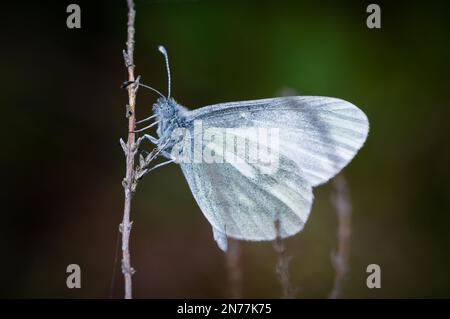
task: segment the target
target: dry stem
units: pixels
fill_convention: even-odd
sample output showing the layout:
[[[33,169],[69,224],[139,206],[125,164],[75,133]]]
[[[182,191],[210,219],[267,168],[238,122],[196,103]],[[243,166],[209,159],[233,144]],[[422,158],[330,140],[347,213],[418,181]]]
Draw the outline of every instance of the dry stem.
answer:
[[[242,244],[239,240],[228,238],[228,248],[226,254],[226,263],[228,276],[229,286],[229,290],[230,298],[235,299],[242,298],[242,267],[241,262],[242,248]]]
[[[274,222],[276,233],[276,238],[273,244],[275,250],[278,256],[277,258],[276,271],[277,277],[282,287],[283,291],[283,298],[290,299],[295,297],[296,291],[297,289],[292,285],[289,272],[289,264],[292,258],[292,257],[287,254],[285,246],[283,240],[281,236],[281,222],[278,217]]]
[[[136,153],[135,136],[133,132],[135,128],[135,119],[136,97],[137,85],[128,85],[128,94],[129,100],[127,108],[128,126],[128,140],[125,146],[123,140],[121,143],[126,155],[126,175],[123,182],[125,197],[123,220],[120,226],[120,230],[122,234],[122,272],[124,276],[125,286],[125,299],[132,299],[132,277],[134,270],[131,266],[129,247],[129,240],[132,223],[130,221],[131,201],[136,185],[134,174],[134,161]],[[126,42],[127,50],[123,52],[125,63],[128,73],[128,81],[132,82],[135,81],[134,70],[134,60],[133,55],[134,51],[135,17],[134,0],[127,0],[128,5],[127,44]]]
[[[329,296],[330,299],[336,299],[341,297],[344,280],[348,270],[348,262],[350,250],[351,232],[352,228],[351,221],[351,216],[352,208],[347,183],[343,174],[336,176],[334,180],[335,195],[333,197],[333,203],[336,210],[338,221],[338,230],[337,237],[338,243],[337,252],[333,252],[331,256],[331,260],[335,269],[335,275],[334,286]]]

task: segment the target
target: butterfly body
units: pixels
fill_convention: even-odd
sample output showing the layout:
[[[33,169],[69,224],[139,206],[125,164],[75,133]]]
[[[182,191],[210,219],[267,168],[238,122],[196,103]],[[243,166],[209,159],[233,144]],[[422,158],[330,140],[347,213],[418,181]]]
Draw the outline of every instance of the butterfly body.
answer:
[[[170,98],[170,72],[167,53],[160,45],[159,50],[165,57],[168,76],[168,99],[158,91],[147,86],[161,96],[153,106],[153,111],[157,121],[146,128],[150,128],[157,124],[157,138],[150,136],[150,140],[156,145],[161,154],[170,160],[164,163],[178,162],[195,199],[204,215],[211,225],[214,238],[221,249],[227,251],[227,237],[244,240],[259,241],[291,236],[302,230],[309,216],[313,200],[313,188],[326,182],[340,172],[353,158],[366,141],[370,125],[365,114],[353,104],[338,98],[312,96],[295,96],[222,103],[189,110]],[[267,156],[259,157],[261,150],[267,150]],[[270,132],[266,137],[260,132]],[[174,156],[174,150],[182,151]]]

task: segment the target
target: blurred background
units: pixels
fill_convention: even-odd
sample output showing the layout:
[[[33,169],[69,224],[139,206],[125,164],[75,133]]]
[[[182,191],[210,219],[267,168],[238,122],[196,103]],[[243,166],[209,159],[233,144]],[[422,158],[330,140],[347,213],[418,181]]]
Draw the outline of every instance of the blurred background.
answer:
[[[367,114],[371,125],[368,141],[344,172],[351,194],[353,209],[353,233],[349,271],[341,296],[349,298],[371,298],[450,297],[450,147],[449,143],[450,89],[450,6],[443,2],[415,1],[377,2],[381,7],[381,29],[367,29],[367,0],[342,3],[307,1],[240,2],[228,1],[155,1],[137,0],[135,70],[142,80],[166,93],[166,72],[157,45],[164,44],[170,54],[172,73],[172,92],[178,102],[190,108],[221,102],[272,97],[287,89],[306,95],[334,96],[353,102]],[[1,5],[0,91],[3,174],[0,243],[0,297],[122,298],[123,286],[119,259],[111,293],[111,281],[123,206],[122,178],[125,172],[124,156],[118,142],[128,131],[124,112],[128,94],[119,87],[126,77],[121,51],[125,47],[127,6],[124,1],[23,1]],[[141,182],[133,202],[131,246],[135,298],[164,297],[228,297],[229,289],[225,257],[213,240],[210,227],[194,200],[179,167],[172,165],[154,171]],[[327,298],[333,284],[334,272],[329,256],[336,247],[337,218],[332,202],[333,186],[331,182],[314,190],[315,198],[310,219],[302,232],[284,242],[291,257],[290,273],[299,298]],[[277,256],[271,242],[241,244],[242,297],[281,297],[282,290],[275,274]],[[71,263],[80,264],[82,273],[82,289],[66,288],[66,266]],[[137,118],[149,115],[156,95],[141,89],[138,93]],[[382,289],[367,289],[367,264],[380,264]],[[68,29],[66,7],[73,2],[81,6],[81,29]]]

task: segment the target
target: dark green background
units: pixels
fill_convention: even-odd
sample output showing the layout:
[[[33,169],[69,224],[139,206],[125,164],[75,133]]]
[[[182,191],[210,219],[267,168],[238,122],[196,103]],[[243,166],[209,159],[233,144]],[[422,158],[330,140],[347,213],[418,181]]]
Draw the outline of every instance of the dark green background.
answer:
[[[162,57],[156,49],[159,44],[165,44],[171,58],[173,93],[179,103],[192,108],[219,102],[272,97],[289,88],[303,95],[335,96],[348,100],[359,106],[368,116],[371,126],[367,143],[345,171],[355,209],[350,272],[344,287],[344,297],[450,297],[450,187],[449,110],[450,32],[449,5],[431,1],[402,1],[378,2],[382,9],[382,29],[376,30],[366,28],[366,7],[370,2],[260,2],[154,1],[136,0],[137,15],[135,63],[144,82],[166,92],[166,76]],[[121,54],[126,37],[126,1],[93,1],[21,2],[2,6],[1,14],[0,93],[1,115],[2,194],[0,244],[0,297],[108,297],[116,245],[117,228],[122,215],[124,159],[117,140],[127,133],[125,114],[126,93],[119,85],[127,78]],[[132,262],[137,271],[134,277],[135,297],[226,297],[228,288],[224,257],[213,240],[210,227],[195,202],[179,168],[173,165],[159,169],[143,180],[133,202],[132,217],[134,224],[131,240]],[[303,232],[287,240],[288,253],[292,255],[291,273],[300,298],[327,296],[331,288],[334,274],[329,255],[336,245],[336,216],[330,201],[332,185],[317,187],[311,216]],[[282,294],[274,272],[276,256],[271,243],[245,243],[243,249],[244,297],[278,297]],[[79,31],[66,28],[66,6],[72,2],[81,4],[82,27]],[[365,285],[366,265],[378,263],[382,270],[382,289],[370,290]],[[66,289],[66,265],[76,263],[82,267],[82,289]],[[150,91],[139,90],[138,118],[150,114],[155,97]],[[113,297],[122,296],[122,278],[117,274]]]

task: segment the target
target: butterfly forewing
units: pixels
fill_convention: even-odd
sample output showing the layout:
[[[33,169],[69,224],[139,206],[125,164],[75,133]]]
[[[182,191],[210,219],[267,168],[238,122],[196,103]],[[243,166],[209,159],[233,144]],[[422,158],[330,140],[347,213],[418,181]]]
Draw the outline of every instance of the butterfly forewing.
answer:
[[[251,161],[237,147],[228,145],[221,139],[208,140],[203,143],[203,152],[215,153],[215,158],[220,163],[181,163],[181,167],[196,200],[208,220],[212,224],[216,240],[222,249],[226,249],[226,236],[247,240],[270,240],[276,237],[275,221],[279,219],[282,237],[293,235],[302,229],[308,217],[313,199],[312,187],[324,183],[338,173],[354,156],[366,139],[368,131],[368,121],[364,113],[351,103],[339,99],[322,97],[284,97],[278,98],[217,104],[201,108],[187,113],[187,121],[191,126],[197,121],[201,121],[203,131],[210,129],[227,129],[227,136],[242,134],[238,131],[229,129],[242,129],[249,128],[277,130],[278,138],[276,147],[267,142],[263,145],[278,155],[275,169],[269,172],[263,163]],[[249,137],[246,144],[247,149],[254,147],[261,147],[261,139]],[[193,140],[204,139],[203,133],[191,135]],[[230,155],[240,158],[241,161],[229,161]]]
[[[204,127],[212,126],[227,127],[272,127],[279,128],[280,153],[294,161],[299,166],[310,185],[315,186],[324,183],[337,174],[342,168],[346,166],[365,142],[369,127],[367,117],[359,108],[348,102],[337,98],[300,96],[296,97],[286,97],[238,102],[224,103],[208,106],[189,112],[189,121],[201,120]]]

